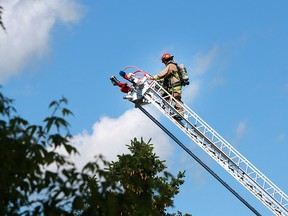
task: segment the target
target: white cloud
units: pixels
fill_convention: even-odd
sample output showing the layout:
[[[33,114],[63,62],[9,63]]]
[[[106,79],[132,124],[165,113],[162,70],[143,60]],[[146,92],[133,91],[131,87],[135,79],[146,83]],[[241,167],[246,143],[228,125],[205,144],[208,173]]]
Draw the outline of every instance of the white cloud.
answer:
[[[219,76],[217,77],[212,80],[212,85],[213,87],[217,87],[222,85],[225,84],[225,78],[223,76]]]
[[[192,73],[195,74],[202,74],[206,72],[210,69],[216,58],[219,52],[219,48],[218,46],[214,46],[208,53],[202,54],[204,53],[198,53],[194,56],[193,61],[193,66],[191,70]]]
[[[283,133],[279,134],[276,136],[276,142],[279,143],[283,143],[286,139],[286,135]]]
[[[48,52],[49,48],[49,43],[51,36],[51,31],[53,27],[58,22],[66,24],[69,23],[73,23],[79,21],[81,14],[80,10],[82,7],[73,0],[42,0],[38,1],[32,0],[11,0],[1,3],[4,9],[3,17],[3,21],[8,32],[0,31],[0,83],[5,82],[10,77],[19,74],[21,69],[32,60],[38,59]]]
[[[285,92],[288,92],[288,81],[284,86],[283,88]]]
[[[247,126],[246,122],[240,122],[237,127],[236,132],[237,137],[242,137],[246,130]]]
[[[189,103],[193,102],[197,95],[198,95],[200,87],[200,82],[199,80],[195,80],[191,82],[188,86],[184,87],[183,86],[183,91],[182,98],[183,96],[183,101],[185,104],[189,104]]]
[[[201,75],[207,72],[213,66],[215,59],[216,59],[219,52],[219,47],[215,46],[208,51],[208,53],[204,54],[200,52],[200,53],[195,54],[193,58],[192,59],[192,65],[191,69],[187,69],[190,77],[190,85],[187,86],[183,88],[183,101],[188,104],[194,100],[199,93],[202,85],[201,78],[195,78],[196,76],[194,75]],[[212,83],[213,83],[214,86],[220,85],[224,83],[224,78],[220,78],[214,79]]]
[[[89,134],[85,131],[73,137],[72,141],[73,145],[77,148],[80,153],[80,156],[77,155],[71,158],[76,164],[80,168],[88,162],[93,160],[94,156],[101,154],[107,161],[117,160],[117,155],[125,153],[128,153],[128,149],[126,145],[131,143],[135,136],[139,141],[142,136],[145,142],[152,138],[151,142],[154,146],[156,154],[159,155],[162,160],[166,160],[173,152],[173,147],[170,142],[169,137],[138,109],[132,109],[125,112],[124,114],[117,118],[104,117],[94,124],[92,134]],[[154,113],[153,116],[158,116],[156,112],[149,109],[150,112]]]

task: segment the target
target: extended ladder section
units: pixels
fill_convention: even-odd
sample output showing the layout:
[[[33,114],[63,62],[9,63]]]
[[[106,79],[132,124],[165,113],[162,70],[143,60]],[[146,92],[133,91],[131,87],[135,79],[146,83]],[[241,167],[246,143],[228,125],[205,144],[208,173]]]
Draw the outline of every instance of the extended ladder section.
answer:
[[[165,115],[189,137],[221,166],[256,197],[273,212],[276,216],[288,216],[288,196],[282,191],[244,157],[231,145],[223,138],[211,127],[186,105],[181,103],[185,113],[179,113],[175,108],[175,104],[179,102],[167,92],[163,89],[161,85],[155,81],[153,81],[148,84],[143,86],[136,91],[129,93],[126,98],[138,106],[142,106],[146,104],[152,104]],[[182,120],[179,120],[179,116],[181,116]]]

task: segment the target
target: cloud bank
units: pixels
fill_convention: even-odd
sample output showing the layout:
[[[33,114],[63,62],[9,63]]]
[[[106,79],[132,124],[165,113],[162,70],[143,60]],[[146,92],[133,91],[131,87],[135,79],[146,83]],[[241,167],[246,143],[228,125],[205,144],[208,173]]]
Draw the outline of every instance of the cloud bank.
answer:
[[[53,27],[58,23],[67,24],[79,21],[83,7],[78,4],[73,0],[43,0],[39,1],[31,0],[9,0],[1,3],[4,9],[3,12],[3,22],[6,28],[6,32],[0,30],[0,85],[11,77],[20,73],[21,69],[30,62],[40,58],[48,52],[49,48],[49,42],[51,38],[51,32]]]
[[[169,137],[138,109],[132,109],[127,111],[122,115],[117,118],[103,117],[93,125],[92,132],[90,135],[86,130],[72,138],[72,144],[77,148],[80,154],[72,157],[72,159],[80,169],[88,162],[93,160],[94,156],[101,155],[108,161],[117,161],[117,155],[121,154],[128,153],[128,149],[126,145],[131,143],[134,138],[141,140],[142,137],[145,142],[152,138],[151,142],[157,155],[159,155],[161,159],[166,160],[173,152],[173,145],[169,139]],[[149,109],[157,119],[160,113],[157,114],[156,112]]]

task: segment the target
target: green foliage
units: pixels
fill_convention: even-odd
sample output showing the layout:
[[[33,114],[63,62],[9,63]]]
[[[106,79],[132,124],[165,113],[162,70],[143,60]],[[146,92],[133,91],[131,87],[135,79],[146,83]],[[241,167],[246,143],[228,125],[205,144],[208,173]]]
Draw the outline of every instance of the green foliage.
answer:
[[[120,155],[117,162],[108,163],[99,155],[95,161],[87,163],[81,171],[77,170],[74,164],[69,159],[70,154],[78,154],[77,149],[69,143],[71,136],[68,129],[69,124],[64,118],[73,114],[64,106],[68,103],[65,98],[52,102],[49,106],[52,110],[52,115],[44,119],[42,125],[34,125],[18,115],[13,105],[13,100],[6,97],[0,91],[0,171],[1,175],[0,182],[0,216],[20,215],[71,216],[79,215],[83,216],[112,215],[170,215],[179,216],[183,213],[169,214],[165,212],[167,207],[173,206],[173,198],[179,191],[180,185],[184,183],[183,179],[185,172],[179,172],[176,178],[164,170],[168,167],[153,152],[153,145],[142,140],[138,142],[135,138],[128,147],[132,154]]]
[[[68,109],[60,107],[68,101],[64,98],[60,100],[52,102],[49,107],[53,109],[52,115],[44,119],[44,125],[32,125],[26,120],[16,115],[16,110],[13,106],[13,101],[0,93],[0,114],[1,118],[0,123],[0,171],[1,175],[0,182],[0,215],[42,215],[39,213],[44,213],[44,215],[60,215],[59,212],[67,214],[66,203],[72,203],[79,192],[78,186],[87,184],[90,180],[87,173],[83,173],[77,172],[73,163],[63,154],[57,153],[56,149],[62,147],[68,155],[77,153],[77,149],[69,144],[70,135],[68,129],[68,123],[64,118],[56,116],[57,112],[62,111],[62,115],[65,116],[72,114]],[[84,195],[88,188],[80,192]],[[86,181],[83,180],[86,174]]]
[[[179,172],[177,178],[175,178],[169,173],[165,171],[166,167],[164,164],[154,152],[153,154],[153,145],[149,143],[151,142],[145,143],[142,138],[140,142],[135,138],[128,147],[131,153],[123,155],[118,155],[118,162],[112,162],[109,167],[109,171],[113,178],[120,184],[123,189],[123,194],[119,194],[121,195],[120,205],[115,207],[118,215],[170,215],[164,212],[166,208],[173,206],[173,197],[179,193],[179,188],[184,182],[185,172]]]
[[[175,195],[179,193],[179,187],[184,183],[183,179],[185,175],[185,172],[179,172],[176,178],[164,170],[167,168],[155,153],[153,153],[153,146],[150,142],[146,143],[143,140],[139,141],[135,138],[128,147],[130,154],[118,155],[118,161],[107,164],[108,168],[106,170],[102,170],[102,179],[98,176],[94,176],[94,182],[91,181],[88,198],[85,202],[82,202],[82,211],[79,211],[77,215],[125,215],[138,216],[142,215],[153,216],[182,216],[181,212],[174,213],[172,214],[166,213],[166,209],[173,206],[173,199]],[[101,190],[103,196],[99,196],[99,189]],[[186,214],[184,216],[190,216],[192,215]],[[88,163],[86,167],[90,166]]]

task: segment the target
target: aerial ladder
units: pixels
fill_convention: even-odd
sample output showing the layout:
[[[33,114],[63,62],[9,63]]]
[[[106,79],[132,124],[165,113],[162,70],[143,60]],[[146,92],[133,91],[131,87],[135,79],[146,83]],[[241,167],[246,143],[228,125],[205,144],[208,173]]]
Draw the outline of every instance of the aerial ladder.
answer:
[[[181,103],[184,113],[179,113],[175,108],[175,104],[179,103],[175,98],[164,89],[160,83],[152,79],[151,75],[134,66],[128,66],[120,71],[120,75],[131,83],[131,86],[126,83],[120,81],[114,76],[109,77],[113,85],[119,86],[121,91],[125,94],[124,98],[131,102],[156,124],[165,132],[208,171],[257,215],[261,215],[218,176],[198,158],[184,145],[180,142],[178,138],[159,122],[144,108],[145,105],[152,104],[169,119],[185,134],[192,140],[249,191],[277,216],[288,216],[288,196],[281,190],[230,144],[192,110],[184,103]]]

